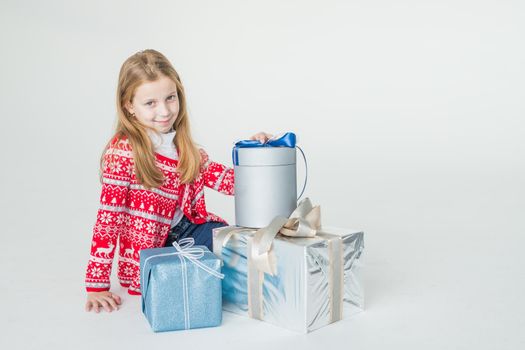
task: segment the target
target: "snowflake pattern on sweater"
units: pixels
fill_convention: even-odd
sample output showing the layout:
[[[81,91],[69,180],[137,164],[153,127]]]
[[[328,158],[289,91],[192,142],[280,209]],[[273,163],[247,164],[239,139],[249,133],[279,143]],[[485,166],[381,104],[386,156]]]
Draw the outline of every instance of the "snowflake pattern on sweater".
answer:
[[[128,140],[115,138],[110,144],[104,156],[100,205],[93,231],[90,256],[87,267],[85,282],[87,291],[108,291],[110,287],[110,279],[112,264],[118,241],[118,267],[117,276],[122,286],[127,287],[129,294],[140,295],[140,269],[139,250],[148,248],[163,247],[168,235],[172,218],[179,206],[190,221],[197,224],[213,221],[227,223],[221,218],[206,210],[204,191],[205,186],[227,195],[234,195],[234,174],[233,169],[212,161],[204,150],[200,148],[201,160],[201,170],[197,178],[190,184],[180,184],[180,176],[176,171],[177,161],[155,153],[156,165],[164,173],[164,184],[158,188],[146,189],[138,182],[134,171],[132,150]]]

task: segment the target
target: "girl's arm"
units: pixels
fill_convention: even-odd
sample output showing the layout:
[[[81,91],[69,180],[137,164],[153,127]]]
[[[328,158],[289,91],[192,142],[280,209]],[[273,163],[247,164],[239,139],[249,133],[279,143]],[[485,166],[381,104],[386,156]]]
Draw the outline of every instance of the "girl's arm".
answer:
[[[210,160],[208,155],[203,149],[199,149],[201,156],[202,172],[204,183],[204,185],[226,195],[234,195],[234,172],[233,168],[228,167],[224,165]]]
[[[126,200],[131,175],[132,163],[132,154],[126,141],[113,141],[104,155],[104,160],[102,176],[102,191],[100,197],[100,205],[93,230],[90,257],[86,271],[85,283],[87,292],[93,292],[110,291],[110,278],[113,259],[118,237],[126,230],[126,222],[130,219],[126,209],[127,205]]]
[[[201,164],[204,180],[204,185],[217,191],[227,195],[234,195],[234,169],[216,162],[210,161],[208,154],[203,149],[199,149],[201,156]],[[268,141],[274,135],[264,132],[260,132],[250,137],[251,140],[259,140],[259,142],[264,143]]]

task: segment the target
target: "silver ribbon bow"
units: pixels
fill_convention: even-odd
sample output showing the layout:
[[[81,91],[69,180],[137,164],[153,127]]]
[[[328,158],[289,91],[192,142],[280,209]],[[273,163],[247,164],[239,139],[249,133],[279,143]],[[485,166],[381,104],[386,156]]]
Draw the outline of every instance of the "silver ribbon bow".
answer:
[[[293,237],[314,237],[321,225],[321,221],[320,206],[313,206],[309,198],[305,198],[299,203],[297,207],[288,218],[281,216],[275,217],[269,225],[260,229],[255,234],[251,246],[251,257],[259,271],[272,275],[276,275],[276,261],[274,256],[271,252],[272,242],[279,233],[286,236]]]
[[[276,265],[275,258],[270,253],[273,240],[279,233],[286,236],[293,237],[314,237],[321,225],[321,217],[320,206],[313,206],[309,198],[304,198],[288,218],[281,216],[276,216],[268,226],[256,230],[233,226],[221,230],[214,239],[213,244],[213,251],[218,257],[222,259],[222,250],[233,234],[240,232],[255,232],[251,246],[251,258],[259,270],[274,276],[276,272]]]

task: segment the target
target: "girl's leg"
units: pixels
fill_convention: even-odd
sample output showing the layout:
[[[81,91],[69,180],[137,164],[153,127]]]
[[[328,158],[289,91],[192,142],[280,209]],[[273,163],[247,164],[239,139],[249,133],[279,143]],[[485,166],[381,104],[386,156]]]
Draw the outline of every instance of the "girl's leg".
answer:
[[[183,238],[193,237],[195,241],[195,245],[206,245],[211,252],[213,248],[212,245],[212,229],[215,228],[226,226],[226,225],[220,222],[209,222],[202,224],[194,224],[189,221],[184,215],[180,222],[174,227],[171,230],[166,241],[165,246],[172,246],[173,241],[178,241]]]
[[[191,234],[195,241],[195,245],[205,245],[211,252],[213,249],[212,230],[215,228],[227,226],[223,223],[219,222],[208,222],[203,224],[197,225]]]

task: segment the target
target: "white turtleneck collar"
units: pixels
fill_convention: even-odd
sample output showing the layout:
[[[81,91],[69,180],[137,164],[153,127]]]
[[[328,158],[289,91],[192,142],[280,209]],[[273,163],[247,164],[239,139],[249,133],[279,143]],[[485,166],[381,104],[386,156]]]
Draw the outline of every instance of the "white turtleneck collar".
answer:
[[[149,135],[154,147],[156,152],[168,158],[173,159],[178,159],[177,151],[173,141],[176,133],[176,131],[172,131],[167,133],[159,133],[148,129],[147,131]]]

